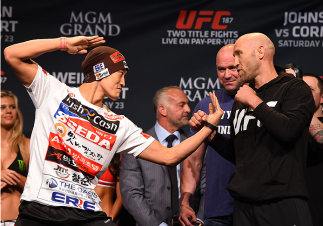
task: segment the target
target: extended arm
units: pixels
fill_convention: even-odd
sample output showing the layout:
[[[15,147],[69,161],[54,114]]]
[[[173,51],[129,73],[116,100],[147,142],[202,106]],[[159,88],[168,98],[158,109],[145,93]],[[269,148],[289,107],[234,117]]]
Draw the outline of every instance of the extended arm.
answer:
[[[4,51],[5,60],[13,70],[17,76],[24,85],[29,86],[32,82],[36,74],[37,70],[37,65],[34,61],[30,60],[39,56],[45,53],[60,50],[61,48],[61,38],[54,38],[52,39],[37,39],[33,40],[12,45],[6,48]],[[79,36],[76,37],[66,38],[66,51],[71,54],[82,54],[87,53],[86,47],[87,48],[103,44],[105,42],[102,37],[94,36],[91,37]]]
[[[205,126],[193,136],[189,138],[177,145],[171,148],[167,148],[160,144],[159,142],[155,141],[146,149],[139,155],[139,159],[140,158],[153,162],[164,165],[176,166],[180,162],[184,160],[184,159],[196,150],[199,146],[212,132],[210,128]],[[214,93],[210,93],[210,96],[215,109],[215,112],[211,103],[209,107],[210,113],[207,117],[207,121],[213,125],[217,125],[221,119],[222,114],[223,116],[223,111],[220,107],[216,97]]]

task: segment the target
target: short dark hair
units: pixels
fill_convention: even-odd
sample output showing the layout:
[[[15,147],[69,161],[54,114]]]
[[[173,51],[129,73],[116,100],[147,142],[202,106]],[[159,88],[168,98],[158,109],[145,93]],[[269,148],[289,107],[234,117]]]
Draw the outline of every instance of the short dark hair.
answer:
[[[323,92],[323,81],[321,77],[316,74],[312,73],[306,73],[302,75],[304,76],[303,77],[307,76],[309,77],[313,77],[317,79],[318,83],[318,88],[320,89],[320,93],[322,96]]]

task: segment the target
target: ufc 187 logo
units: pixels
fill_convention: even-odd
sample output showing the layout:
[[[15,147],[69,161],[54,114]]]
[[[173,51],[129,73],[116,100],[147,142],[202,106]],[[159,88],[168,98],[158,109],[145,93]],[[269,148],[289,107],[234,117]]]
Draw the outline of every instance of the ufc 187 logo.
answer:
[[[233,21],[233,17],[229,17],[232,13],[228,11],[208,11],[202,10],[198,12],[193,10],[188,12],[187,10],[181,10],[176,24],[176,28],[179,29],[192,29],[193,26],[195,21],[195,24],[194,29],[201,29],[204,22],[205,23],[211,23],[211,28],[215,30],[223,30],[227,28],[227,25],[222,25],[225,24],[229,24]],[[185,22],[186,19],[186,24]]]

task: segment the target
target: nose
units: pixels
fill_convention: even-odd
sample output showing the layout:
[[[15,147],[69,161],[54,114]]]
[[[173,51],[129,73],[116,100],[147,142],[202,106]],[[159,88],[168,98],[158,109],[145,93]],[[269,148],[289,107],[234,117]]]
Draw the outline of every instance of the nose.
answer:
[[[6,108],[6,113],[11,113],[12,111],[11,107],[6,107],[5,110]]]
[[[190,108],[188,104],[186,104],[185,107],[185,112],[190,113],[191,112]]]
[[[235,56],[234,59],[235,59],[234,62],[234,66],[237,67],[239,66],[239,61],[238,57]]]
[[[124,87],[125,85],[125,76],[122,76],[120,83],[121,87]]]
[[[231,76],[231,70],[228,68],[227,68],[224,73],[224,78],[229,79]]]

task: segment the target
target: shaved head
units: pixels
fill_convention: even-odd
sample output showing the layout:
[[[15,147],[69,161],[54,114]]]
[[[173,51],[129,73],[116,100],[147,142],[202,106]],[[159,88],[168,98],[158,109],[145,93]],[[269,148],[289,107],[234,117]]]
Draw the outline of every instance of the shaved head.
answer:
[[[235,58],[235,65],[242,80],[247,83],[253,83],[257,89],[258,88],[272,79],[278,76],[275,70],[274,66],[273,59],[275,52],[275,48],[273,42],[265,35],[261,33],[250,33],[244,35],[239,38],[234,45],[234,49],[233,53]]]
[[[248,45],[253,51],[257,51],[258,48],[262,46],[263,46],[266,52],[266,54],[269,59],[273,59],[273,57],[275,53],[275,48],[273,42],[265,35],[261,33],[251,33],[241,36],[236,42],[236,44],[240,44],[242,42],[246,45]]]
[[[229,54],[233,56],[233,52],[234,44],[230,44],[223,46],[218,52],[216,57],[216,61],[218,64],[219,58],[220,58],[224,55]]]

